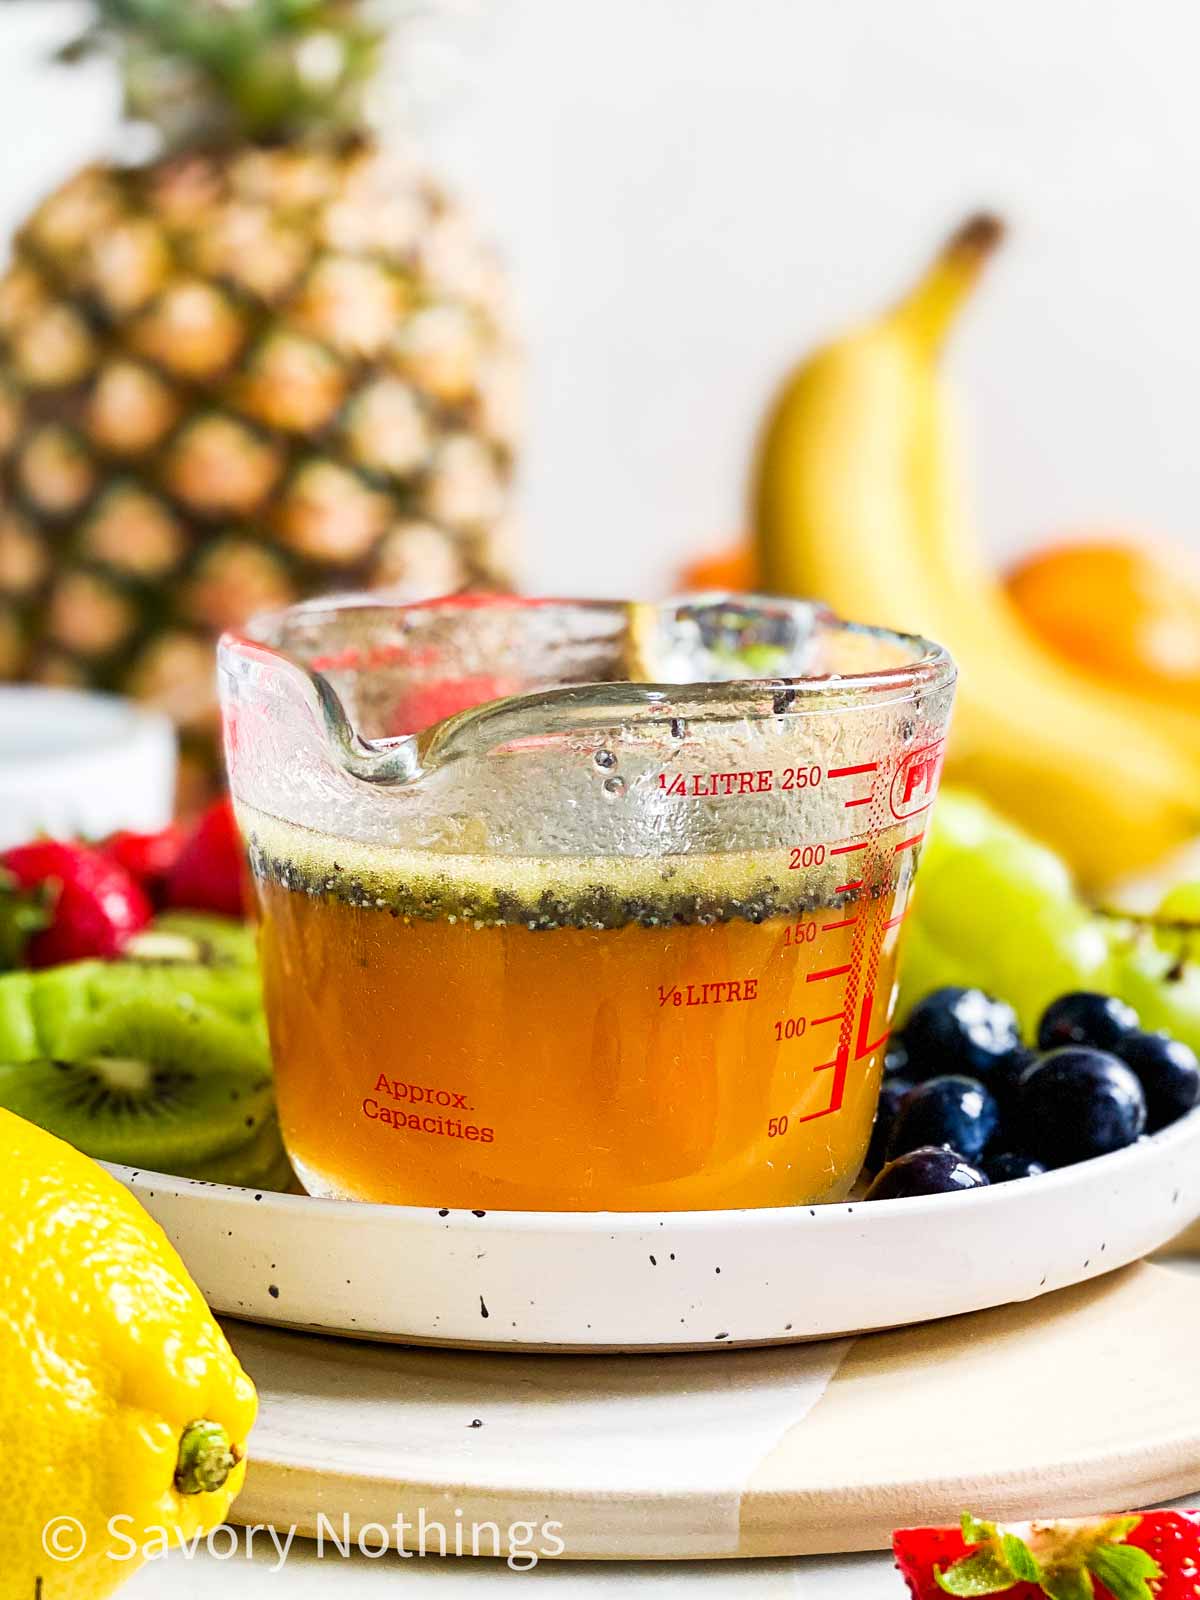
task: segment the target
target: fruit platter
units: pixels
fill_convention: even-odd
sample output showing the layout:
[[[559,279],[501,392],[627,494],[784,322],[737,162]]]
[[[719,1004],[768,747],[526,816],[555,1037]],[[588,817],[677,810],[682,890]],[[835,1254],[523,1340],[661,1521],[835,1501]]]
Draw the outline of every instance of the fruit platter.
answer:
[[[1151,1600],[1200,1592],[1200,1513],[1146,1508],[1200,1490],[1200,1375],[1194,1360],[1200,1165],[1200,578],[1185,551],[1106,537],[1032,550],[1006,575],[986,553],[961,487],[942,354],[1006,232],[990,213],[967,218],[895,304],[803,356],[764,409],[748,471],[751,528],[732,549],[691,563],[671,596],[622,571],[592,600],[517,585],[510,541],[517,347],[496,262],[434,179],[382,156],[367,111],[390,25],[358,0],[186,5],[177,0],[100,0],[66,58],[107,54],[123,77],[130,154],[61,180],[17,228],[0,280],[0,1162],[0,1442],[27,1493],[0,1600],[99,1600],[123,1577],[102,1540],[122,1526],[140,1563],[234,1524],[313,1540],[335,1510],[355,1541],[445,1507],[497,1530],[492,1555],[510,1559],[535,1501],[550,1555],[603,1562],[892,1552],[896,1594]]]

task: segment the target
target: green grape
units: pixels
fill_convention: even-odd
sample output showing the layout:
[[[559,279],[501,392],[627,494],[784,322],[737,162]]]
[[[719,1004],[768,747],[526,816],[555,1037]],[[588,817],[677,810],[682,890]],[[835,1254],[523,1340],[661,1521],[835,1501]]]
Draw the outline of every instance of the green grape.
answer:
[[[980,986],[1010,1002],[1017,1011],[1024,1036],[1033,1039],[1040,1016],[1052,999],[1066,992],[1081,989],[1107,991],[1111,980],[1112,960],[1105,930],[1081,906],[1044,904],[1015,914],[1006,927],[998,928],[991,956],[977,980]]]
[[[1173,920],[1194,921],[1200,926],[1200,882],[1193,881],[1176,885],[1164,897],[1158,908],[1158,915]]]
[[[1181,964],[1175,954],[1160,949],[1154,939],[1146,937],[1144,929],[1131,931],[1127,929],[1114,945],[1112,990],[1137,1010],[1143,1027],[1148,1030],[1163,1030],[1200,1052],[1200,965],[1193,962]]]
[[[966,791],[949,787],[940,790],[923,854],[926,859],[945,850],[956,852],[975,849],[987,843],[1007,826],[982,799]]]
[[[977,848],[944,854],[940,860],[922,861],[916,887],[916,900],[921,918],[935,935],[982,954],[993,944],[997,931],[1010,927],[1013,921],[1044,907],[1079,910],[1066,869],[1054,854],[1023,838],[1000,835]]]
[[[1155,941],[1161,949],[1176,959],[1190,959],[1200,961],[1200,882],[1190,882],[1177,885],[1168,892],[1160,904],[1156,915],[1170,922],[1195,924],[1195,931],[1179,928],[1161,928],[1155,930]]]
[[[906,930],[901,948],[898,997],[895,1010],[893,1027],[901,1027],[915,1003],[932,990],[949,985],[971,986],[975,980],[969,967],[956,959],[934,940],[915,917]]]
[[[953,793],[948,813],[941,810],[946,800],[939,799],[930,843],[923,855],[915,889],[913,925],[901,960],[902,1003],[907,1005],[938,983],[965,983],[980,987],[1015,1005],[1025,1031],[1030,1034],[1048,1002],[1070,988],[1104,988],[1110,975],[1111,953],[1106,929],[1075,896],[1070,873],[1061,859],[970,797]],[[927,973],[955,973],[927,983]],[[919,953],[910,971],[910,953],[914,946]]]

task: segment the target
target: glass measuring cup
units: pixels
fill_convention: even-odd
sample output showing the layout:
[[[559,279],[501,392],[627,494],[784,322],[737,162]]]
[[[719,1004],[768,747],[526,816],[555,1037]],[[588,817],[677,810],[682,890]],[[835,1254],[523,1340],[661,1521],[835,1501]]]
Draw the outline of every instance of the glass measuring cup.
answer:
[[[220,676],[231,784],[261,902],[264,980],[283,1134],[304,1186],[317,1195],[472,1209],[651,1210],[765,1206],[842,1198],[858,1176],[874,1118],[904,913],[937,783],[955,673],[946,652],[924,640],[842,623],[811,603],[709,596],[646,607],[617,602],[454,600],[405,607],[350,597],[292,607],[221,641]]]

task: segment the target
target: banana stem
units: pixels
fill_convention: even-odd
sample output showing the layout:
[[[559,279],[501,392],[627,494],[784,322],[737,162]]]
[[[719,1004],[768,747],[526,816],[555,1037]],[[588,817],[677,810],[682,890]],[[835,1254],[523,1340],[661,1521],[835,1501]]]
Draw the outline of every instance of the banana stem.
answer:
[[[239,1454],[222,1425],[201,1419],[187,1425],[181,1437],[174,1479],[175,1490],[184,1495],[210,1493],[222,1487],[239,1459]]]
[[[1005,230],[1002,221],[991,214],[979,213],[969,219],[953,234],[921,280],[894,310],[893,315],[913,337],[933,351],[940,346],[957,311],[977,281],[984,266],[1003,238]]]

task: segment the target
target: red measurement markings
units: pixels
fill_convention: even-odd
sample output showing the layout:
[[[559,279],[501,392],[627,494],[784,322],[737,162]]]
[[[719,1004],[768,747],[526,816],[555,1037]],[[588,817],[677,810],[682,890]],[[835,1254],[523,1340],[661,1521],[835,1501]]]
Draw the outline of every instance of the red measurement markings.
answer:
[[[772,792],[774,785],[774,775],[771,769],[717,773],[695,773],[689,774],[661,772],[658,779],[660,789],[669,796],[685,797],[724,797]]]
[[[823,1026],[835,1021],[839,1022],[844,1021],[846,1014],[844,1009],[840,1011],[811,1021],[809,1025],[811,1027]]]
[[[847,974],[852,970],[852,964],[848,963],[844,965],[806,974],[806,982],[811,983],[826,980]]]
[[[833,1071],[829,1105],[821,1110],[796,1120],[805,1122],[836,1114],[841,1110],[844,1102],[845,1087],[851,1062],[851,1049],[847,1043],[841,1045],[836,1056],[831,1060],[813,1067],[814,1072]],[[886,1030],[874,1039],[870,1039],[873,998],[869,993],[862,1000],[854,1047],[854,1061],[861,1060],[875,1053],[885,1045],[890,1035],[890,1030]],[[821,1022],[844,1021],[846,1016],[844,1011],[810,1023],[810,1027],[818,1026]]]
[[[851,917],[839,921],[822,924],[821,932],[829,932],[838,930],[857,924],[859,917]]]
[[[658,1002],[660,1006],[688,1007],[751,1001],[758,999],[758,978],[748,978],[740,980],[717,980],[695,984],[658,986]]]
[[[785,791],[814,787],[821,782],[821,768],[817,765],[807,767],[783,768],[781,788]]]
[[[910,913],[911,907],[906,907],[883,924],[883,930],[886,931],[896,927],[904,921]]]
[[[820,1064],[812,1069],[815,1072],[834,1071],[834,1078],[831,1086],[830,1103],[827,1107],[797,1119],[801,1123],[810,1121],[834,1114],[841,1110],[844,1098],[844,1090],[849,1064],[849,1051],[844,1045],[833,1060]]]
[[[844,801],[844,807],[848,809],[872,804],[873,799],[873,794]]]
[[[852,881],[835,887],[834,894],[840,894],[849,892],[862,888],[864,880],[854,880]]]
[[[922,832],[898,843],[894,848],[894,853],[899,853],[915,847],[921,844],[924,836],[924,830]]]
[[[828,769],[826,774],[829,780],[859,775],[878,771],[878,763],[866,763],[850,766]]]
[[[863,996],[856,1041],[855,1060],[861,1060],[874,1053],[885,1044],[890,1036],[890,1029],[885,1029],[875,1041],[868,1042],[873,1004],[873,996],[868,993]]]
[[[866,849],[868,842],[864,841],[857,843],[831,847],[830,846],[829,855],[837,855],[853,853]]]

